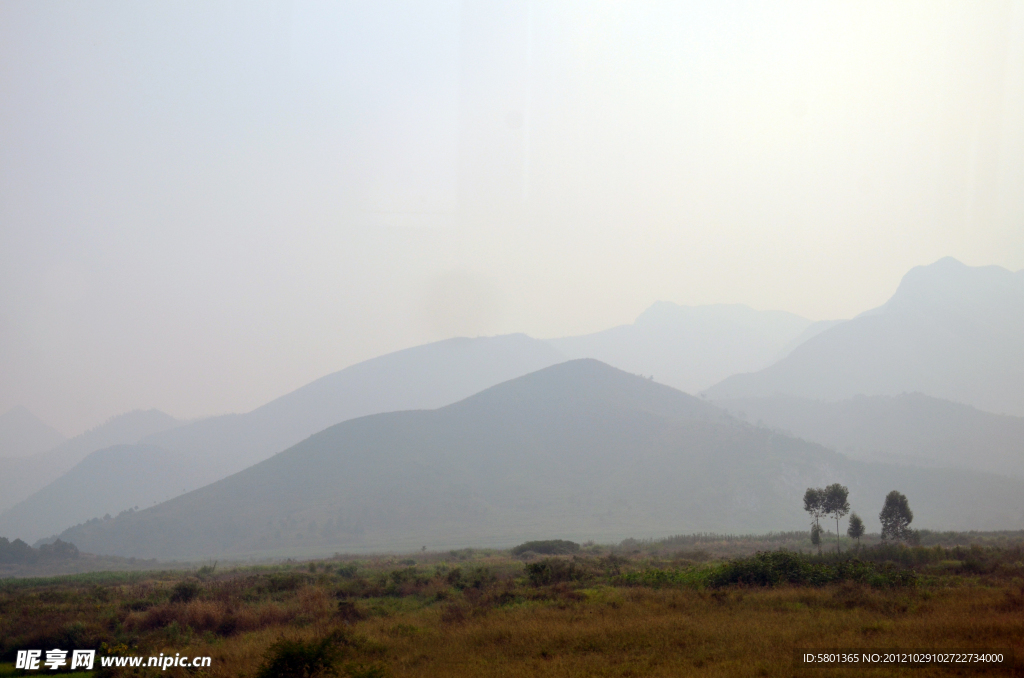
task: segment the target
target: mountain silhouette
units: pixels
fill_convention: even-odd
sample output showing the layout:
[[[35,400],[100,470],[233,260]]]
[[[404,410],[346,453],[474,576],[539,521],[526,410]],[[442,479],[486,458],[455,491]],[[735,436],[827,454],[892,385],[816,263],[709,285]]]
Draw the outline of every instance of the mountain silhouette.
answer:
[[[149,506],[155,503],[154,499],[165,500],[200,486],[195,471],[201,460],[180,453],[167,451],[152,445],[134,444],[113,446],[92,452],[75,467],[26,499],[0,514],[0,534],[14,534],[30,542],[55,534],[82,520]]]
[[[339,423],[248,469],[149,509],[78,525],[59,535],[85,551],[143,557],[184,558],[413,548],[511,544],[525,539],[555,536],[604,539],[698,531],[756,532],[807,527],[800,500],[806,487],[841,481],[850,487],[852,507],[868,519],[893,487],[907,494],[922,527],[1019,527],[1024,519],[1024,482],[977,473],[905,468],[852,461],[824,447],[744,423],[695,397],[592,360],[574,360],[512,380],[440,409],[383,413]]]
[[[146,436],[178,426],[181,422],[158,410],[137,410],[113,417],[105,423],[45,451],[26,457],[0,459],[0,511],[4,511],[47,485],[71,469],[93,451],[118,444],[134,443]]]
[[[756,372],[731,376],[706,391],[707,397],[717,400],[784,395],[826,400],[842,400],[858,395],[893,395],[916,392],[998,413],[1024,416],[1024,271],[1012,272],[996,266],[970,267],[948,257],[931,265],[914,268],[905,275],[895,294],[886,304],[826,330],[804,342],[778,363]]]
[[[176,429],[147,437],[144,442],[169,450],[206,458],[207,483],[258,462],[332,425],[351,418],[382,412],[410,409],[434,408],[454,402],[495,384],[565,360],[563,355],[545,343],[522,334],[480,338],[455,338],[402,350],[359,363],[321,378],[247,413],[213,417]]]
[[[564,360],[564,356],[544,342],[518,334],[486,338],[457,338],[411,348],[365,361],[317,380],[248,413],[213,417],[145,436],[134,455],[128,447],[115,454],[108,451],[86,459],[86,454],[64,455],[54,467],[60,472],[33,476],[32,497],[25,490],[12,496],[0,518],[0,533],[14,534],[31,542],[91,518],[138,506],[145,507],[217,480],[260,461],[332,425],[354,417],[395,410],[433,408],[452,403],[495,384]],[[142,438],[111,440],[96,446],[94,437],[90,453],[117,443],[134,443]],[[64,491],[68,487],[92,487],[94,494]],[[182,465],[182,470],[170,470],[176,463]]]
[[[784,396],[717,401],[713,402],[744,421],[756,422],[828,447],[856,459],[911,465],[969,469],[1009,475],[1024,479],[1024,418],[990,413],[969,406],[914,393],[895,396],[859,396],[841,401],[823,401]]]
[[[782,351],[790,350],[798,343],[797,338],[811,336],[822,326],[794,314],[781,311],[758,311],[739,304],[728,305],[682,306],[661,300],[648,308],[633,323],[587,335],[548,340],[550,344],[570,358],[593,358],[629,372],[653,376],[657,381],[689,393],[696,393],[735,373],[756,370],[776,362]]]

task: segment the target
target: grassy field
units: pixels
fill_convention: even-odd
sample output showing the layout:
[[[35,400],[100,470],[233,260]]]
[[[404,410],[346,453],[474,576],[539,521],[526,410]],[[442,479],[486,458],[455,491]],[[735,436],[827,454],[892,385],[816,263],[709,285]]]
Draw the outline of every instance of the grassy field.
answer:
[[[568,554],[474,550],[354,559],[339,556],[315,562],[228,568],[209,566],[191,571],[123,572],[0,581],[0,661],[12,663],[16,649],[87,648],[110,654],[211,656],[210,669],[121,670],[121,675],[242,676],[309,675],[309,668],[333,669],[339,676],[729,676],[958,675],[976,671],[938,666],[897,669],[881,667],[801,668],[794,666],[794,648],[1003,649],[1024,658],[1024,550],[1013,535],[988,535],[976,539],[990,546],[933,545],[914,547],[870,545],[835,556],[765,549],[772,545],[795,546],[801,535],[772,535],[742,539],[700,535],[653,542],[628,541],[614,548],[588,545]],[[997,669],[996,675],[1024,675],[1020,666]],[[23,674],[9,665],[0,665],[0,676]],[[93,675],[116,675],[100,668]]]

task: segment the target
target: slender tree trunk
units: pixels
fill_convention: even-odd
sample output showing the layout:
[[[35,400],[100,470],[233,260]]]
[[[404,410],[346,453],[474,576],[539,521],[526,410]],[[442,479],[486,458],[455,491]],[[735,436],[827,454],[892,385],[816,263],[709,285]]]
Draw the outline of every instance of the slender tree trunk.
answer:
[[[837,525],[837,554],[841,552],[840,545],[839,523],[839,519],[838,515],[836,519]]]

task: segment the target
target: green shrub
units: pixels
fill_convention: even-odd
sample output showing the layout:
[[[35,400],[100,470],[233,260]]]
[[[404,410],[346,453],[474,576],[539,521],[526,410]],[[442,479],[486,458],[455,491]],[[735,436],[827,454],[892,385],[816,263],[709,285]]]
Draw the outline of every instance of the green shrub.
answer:
[[[170,599],[173,602],[187,603],[194,599],[199,595],[201,588],[199,582],[192,580],[185,580],[178,583],[173,587]]]
[[[445,580],[447,584],[457,589],[461,590],[465,588],[464,573],[460,567],[455,567],[450,570],[445,577]]]
[[[918,579],[914,570],[899,567],[890,562],[866,562],[853,558],[827,560],[823,558],[779,550],[771,552],[760,552],[751,557],[739,558],[716,566],[669,569],[649,568],[620,575],[617,579],[618,583],[653,587],[678,586],[697,588],[719,588],[732,585],[749,586],[772,586],[783,585],[820,586],[843,582],[857,582],[877,588],[890,588],[916,586]]]
[[[255,678],[321,678],[341,675],[350,678],[384,678],[386,671],[384,667],[376,664],[365,665],[352,661],[342,664],[343,660],[351,659],[356,650],[373,651],[363,642],[359,642],[342,630],[338,630],[321,639],[306,641],[281,639],[269,647],[264,655],[264,661]]]
[[[339,664],[351,642],[349,638],[339,631],[320,640],[308,641],[281,639],[270,646],[264,656],[264,662],[256,678],[317,678],[337,675]]]
[[[214,563],[202,566],[197,570],[197,574],[200,578],[204,578],[211,577],[215,573],[217,566],[216,560]]]
[[[541,586],[564,582],[576,582],[588,580],[594,573],[577,561],[553,558],[548,558],[537,562],[528,564],[526,568],[527,577],[532,586]]]
[[[337,566],[336,571],[339,576],[346,578],[351,578],[355,576],[357,572],[357,565],[353,563],[347,563],[345,564],[341,564]]]
[[[468,588],[479,589],[486,587],[497,580],[497,578],[488,566],[478,565],[468,570],[466,577]]]
[[[787,551],[759,552],[750,557],[733,560],[712,571],[707,580],[709,586],[718,587],[734,584],[764,586],[787,584],[818,586],[845,581],[863,582],[877,588],[913,586],[917,584],[917,574],[911,570],[899,568],[890,563],[873,563],[854,559],[838,560],[828,562]]]
[[[580,545],[574,542],[565,540],[545,540],[543,541],[529,541],[515,547],[510,551],[514,555],[520,555],[527,552],[531,552],[546,555],[562,555],[578,553],[580,549]]]
[[[267,587],[272,592],[294,591],[308,581],[307,576],[297,572],[283,572],[271,574],[267,580]]]

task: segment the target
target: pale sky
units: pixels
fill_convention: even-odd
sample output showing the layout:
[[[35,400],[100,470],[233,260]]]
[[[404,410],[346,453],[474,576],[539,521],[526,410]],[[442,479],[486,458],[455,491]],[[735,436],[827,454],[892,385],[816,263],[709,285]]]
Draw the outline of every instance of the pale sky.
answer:
[[[848,317],[886,301],[907,269],[951,255],[969,264],[1024,269],[1024,2],[489,2],[227,3],[49,2],[1,0],[0,5],[0,413],[19,403],[70,436],[129,409],[156,407],[181,418],[248,410],[320,376],[382,353],[450,336],[520,332],[547,338],[594,331],[630,321],[656,299],[685,304],[740,303],[822,319]]]

